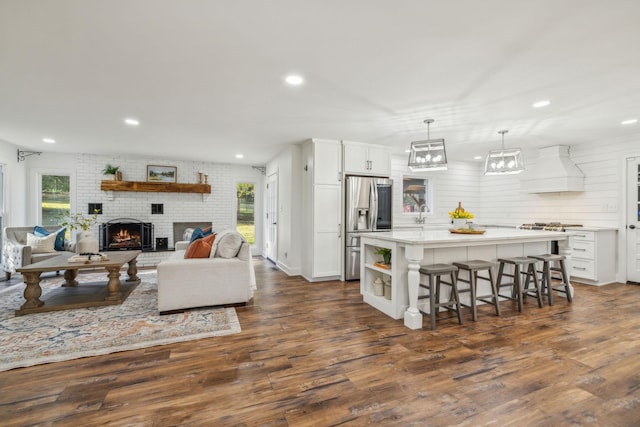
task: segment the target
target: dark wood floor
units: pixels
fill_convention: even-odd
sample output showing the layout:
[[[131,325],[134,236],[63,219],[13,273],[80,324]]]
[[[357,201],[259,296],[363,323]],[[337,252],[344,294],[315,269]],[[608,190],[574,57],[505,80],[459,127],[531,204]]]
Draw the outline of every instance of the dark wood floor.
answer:
[[[573,305],[558,297],[556,306],[539,309],[532,300],[520,315],[511,302],[502,302],[503,317],[491,315],[490,307],[482,307],[477,324],[467,315],[463,327],[450,320],[439,321],[437,330],[412,331],[362,302],[357,282],[308,283],[299,277],[291,278],[275,270],[269,262],[260,261],[255,264],[259,288],[252,305],[237,309],[243,330],[239,334],[0,372],[0,426],[58,425],[71,426],[111,425],[116,426],[233,425],[260,426],[339,425],[409,425],[432,426],[450,425],[543,426],[640,426],[640,286],[616,284],[597,288],[577,284]]]

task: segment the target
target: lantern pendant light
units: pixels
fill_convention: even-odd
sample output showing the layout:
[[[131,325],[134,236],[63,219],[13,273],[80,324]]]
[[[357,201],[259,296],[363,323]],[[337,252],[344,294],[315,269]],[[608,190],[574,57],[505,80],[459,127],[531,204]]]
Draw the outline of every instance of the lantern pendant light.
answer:
[[[434,119],[425,119],[423,122],[427,124],[427,140],[417,141],[411,142],[411,146],[408,164],[410,170],[415,172],[420,171],[424,171],[447,170],[447,159],[444,139],[430,139],[430,124],[434,122]]]
[[[505,149],[504,144],[504,136],[509,130],[502,130],[497,133],[502,134],[502,148],[498,150],[491,150],[486,157],[484,175],[495,175],[516,174],[525,171],[521,148]]]

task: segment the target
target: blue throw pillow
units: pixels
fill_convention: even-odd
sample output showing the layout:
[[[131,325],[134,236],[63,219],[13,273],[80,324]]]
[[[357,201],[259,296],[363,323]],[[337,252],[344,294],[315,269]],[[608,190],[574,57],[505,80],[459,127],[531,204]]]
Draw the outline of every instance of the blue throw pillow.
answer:
[[[65,251],[64,242],[65,244],[65,235],[66,227],[63,227],[55,232],[56,236],[54,247],[55,251]],[[34,235],[37,237],[45,237],[50,235],[50,232],[44,228],[39,226],[34,226]]]
[[[205,235],[201,228],[197,227],[196,227],[193,232],[191,238],[190,243],[193,243],[194,241],[199,239],[205,237]]]
[[[36,237],[45,237],[49,235],[50,233],[49,231],[42,227],[36,225],[34,228],[33,233]]]
[[[66,227],[61,228],[54,233],[56,233],[56,237],[54,245],[54,249],[57,251],[65,251],[65,237]]]
[[[213,234],[214,232],[213,228],[210,226],[202,230],[204,236],[207,236]]]

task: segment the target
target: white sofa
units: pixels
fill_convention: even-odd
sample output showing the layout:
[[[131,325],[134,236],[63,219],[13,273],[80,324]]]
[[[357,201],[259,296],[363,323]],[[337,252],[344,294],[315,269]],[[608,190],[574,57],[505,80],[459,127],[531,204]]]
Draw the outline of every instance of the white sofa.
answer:
[[[214,257],[206,258],[183,259],[189,242],[177,242],[175,252],[170,258],[159,263],[157,268],[158,286],[158,312],[164,312],[192,308],[221,305],[245,303],[251,299],[256,288],[256,283],[249,244],[243,241],[235,258]]]

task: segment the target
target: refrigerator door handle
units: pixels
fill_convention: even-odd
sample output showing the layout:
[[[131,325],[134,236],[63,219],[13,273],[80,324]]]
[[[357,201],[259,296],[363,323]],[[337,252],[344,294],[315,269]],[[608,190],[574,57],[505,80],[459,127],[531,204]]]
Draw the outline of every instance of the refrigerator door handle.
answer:
[[[378,197],[377,186],[374,179],[371,180],[370,193],[371,200],[370,209],[370,229],[373,231],[377,230],[378,206]]]

